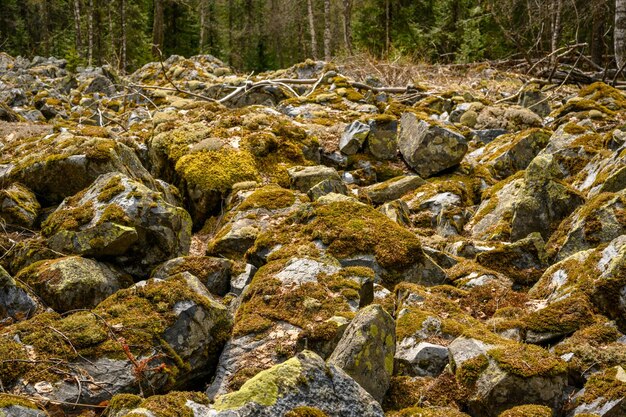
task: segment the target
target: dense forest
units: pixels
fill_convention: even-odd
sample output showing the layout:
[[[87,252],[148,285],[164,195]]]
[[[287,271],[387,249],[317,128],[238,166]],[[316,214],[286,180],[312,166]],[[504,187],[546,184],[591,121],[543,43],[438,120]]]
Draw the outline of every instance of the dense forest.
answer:
[[[386,58],[406,56],[419,61],[457,63],[508,58],[526,59],[547,54],[566,44],[587,43],[586,57],[600,67],[610,64],[613,52],[613,30],[615,19],[615,2],[603,0],[550,0],[540,1],[518,0],[0,0],[0,50],[15,55],[64,57],[74,66],[109,63],[123,71],[130,71],[158,57],[174,54],[189,56],[204,53],[213,54],[239,69],[256,71],[284,67],[309,57],[325,59],[363,53]]]

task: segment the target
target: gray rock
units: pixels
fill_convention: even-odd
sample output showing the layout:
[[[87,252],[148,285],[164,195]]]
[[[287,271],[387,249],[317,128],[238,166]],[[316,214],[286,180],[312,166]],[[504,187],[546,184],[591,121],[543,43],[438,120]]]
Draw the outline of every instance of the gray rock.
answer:
[[[397,140],[398,122],[397,120],[390,120],[376,119],[369,122],[370,132],[367,138],[367,148],[370,154],[372,154],[377,160],[387,160],[396,159],[398,152],[398,144]]]
[[[426,121],[420,120],[412,113],[406,113],[402,115],[398,143],[399,149],[406,162],[423,178],[427,178],[444,170],[460,163],[468,149],[465,138],[458,133],[438,125],[432,125]]]
[[[332,179],[326,179],[317,184],[310,189],[307,194],[312,201],[316,201],[323,196],[333,193],[337,194],[341,194],[348,195],[348,188],[342,180]]]
[[[355,121],[347,126],[339,142],[339,150],[346,155],[354,155],[359,151],[370,132],[370,125],[357,121]]]
[[[382,399],[388,388],[393,371],[393,359],[395,352],[395,323],[392,317],[379,305],[371,305],[359,311],[346,330],[343,336],[328,361],[329,364],[333,364],[341,368],[357,382],[378,401],[382,403]]]
[[[410,175],[406,176],[401,176],[393,178],[387,181],[366,187],[360,189],[359,193],[363,198],[368,200],[375,204],[382,204],[390,201],[399,199],[406,194],[418,188],[426,183],[422,178],[416,175]]]
[[[132,279],[112,266],[89,259],[76,256],[72,256],[38,262],[19,272],[16,277],[20,281],[26,283],[46,305],[61,313],[73,310],[93,308],[105,299],[119,290],[133,285]]]
[[[524,107],[529,109],[541,117],[544,118],[550,114],[552,110],[547,96],[539,90],[528,89],[521,92],[518,100],[518,104]]]
[[[22,287],[18,286],[15,280],[0,266],[0,324],[8,320],[14,321],[27,319],[35,313],[39,305]]]
[[[500,136],[508,133],[508,131],[503,129],[487,129],[485,130],[476,130],[472,131],[475,139],[485,144],[487,144],[493,141]]]
[[[254,265],[250,264],[246,264],[244,271],[238,275],[231,278],[230,287],[230,291],[237,295],[240,295],[248,284],[249,284],[256,273],[257,269]]]
[[[27,407],[20,405],[8,405],[0,407],[0,416],[5,417],[45,417],[49,415],[48,413],[39,409],[33,403],[32,407]],[[0,396],[0,402],[5,400],[5,395]],[[6,395],[6,399],[10,402],[12,397]]]
[[[288,169],[288,173],[292,188],[306,193],[314,186],[324,180],[333,180],[342,181],[336,169],[319,165],[307,167],[300,166]]]
[[[435,377],[441,374],[449,362],[449,353],[447,347],[426,342],[412,343],[415,339],[411,338],[405,338],[397,347],[395,356],[396,372],[401,372],[402,375],[419,376],[428,376]]]
[[[379,404],[357,383],[339,368],[331,364],[327,365],[319,356],[309,351],[304,351],[287,361],[268,370],[262,372],[245,383],[240,390],[217,398],[212,408],[216,411],[213,417],[271,417],[283,415],[287,412],[304,406],[317,408],[331,417],[383,417],[384,414]]]
[[[579,414],[597,415],[601,417],[620,417],[626,414],[626,397],[620,396],[616,397],[615,392],[611,393],[610,390],[615,389],[619,390],[626,382],[626,372],[622,366],[617,366],[591,376],[584,389],[580,390],[572,399],[572,403],[575,407],[566,416],[573,417]],[[585,394],[589,385],[595,385],[594,389],[595,399],[585,401]]]
[[[377,209],[384,214],[389,218],[395,222],[401,225],[406,227],[410,227],[412,223],[410,216],[410,210],[406,202],[399,200],[395,200],[384,204]]]
[[[15,183],[6,188],[0,190],[0,220],[4,220],[6,223],[32,229],[37,219],[41,207],[34,194],[30,190],[23,186]]]

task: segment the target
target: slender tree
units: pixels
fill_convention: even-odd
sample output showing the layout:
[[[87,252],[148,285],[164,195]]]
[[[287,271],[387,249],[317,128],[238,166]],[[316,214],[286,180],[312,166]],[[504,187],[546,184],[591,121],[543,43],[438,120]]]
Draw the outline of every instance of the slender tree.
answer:
[[[160,56],[164,40],[164,19],[163,0],[154,0],[153,4],[154,10],[153,20],[152,37],[152,55],[156,57]]]
[[[343,26],[344,42],[346,51],[349,55],[353,55],[352,38],[352,30],[351,26],[352,12],[353,0],[343,0]]]
[[[120,64],[119,66],[122,73],[126,73],[127,63],[127,7],[126,0],[120,0],[120,10],[121,32],[121,39]]]
[[[619,68],[623,65],[626,58],[626,0],[616,0],[615,5],[615,16],[614,39],[614,46],[616,62]]]
[[[89,0],[88,15],[88,66],[91,66],[93,62],[94,42],[94,16],[95,12],[94,5],[94,0]]]
[[[325,61],[329,62],[332,58],[331,47],[331,13],[330,0],[324,0],[324,57]]]
[[[317,42],[315,26],[315,19],[313,5],[313,0],[307,0],[308,12],[308,17],[309,25],[311,40],[311,54],[314,59],[318,59],[318,55]]]
[[[82,44],[81,21],[81,15],[80,0],[73,0],[73,7],[75,30],[75,46],[78,56],[82,56]]]

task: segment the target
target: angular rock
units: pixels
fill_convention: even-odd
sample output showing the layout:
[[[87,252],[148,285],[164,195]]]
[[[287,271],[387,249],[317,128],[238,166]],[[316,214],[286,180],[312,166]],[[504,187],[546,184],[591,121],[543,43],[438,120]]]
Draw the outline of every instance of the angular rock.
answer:
[[[396,158],[398,154],[398,141],[397,136],[398,126],[398,122],[395,118],[382,115],[377,118],[369,121],[370,132],[367,138],[367,148],[370,154],[379,160],[391,160]]]
[[[501,413],[498,417],[553,417],[555,412],[549,407],[537,405],[522,405],[520,406],[514,407]]]
[[[476,124],[473,127],[480,130],[487,129],[505,129],[509,131],[514,132],[536,127],[541,127],[543,123],[542,118],[530,110],[519,106],[489,106],[481,109],[476,120]]]
[[[47,412],[43,411],[33,402],[24,398],[7,394],[0,394],[0,416],[7,417],[45,417],[49,415]]]
[[[168,204],[161,193],[157,193],[138,182],[122,174],[112,173],[101,176],[88,189],[65,201],[57,209],[42,225],[42,231],[50,247],[58,252],[75,254],[103,259],[112,260],[125,271],[136,277],[146,277],[154,267],[168,259],[186,254],[189,250],[191,235],[191,220],[189,215],[184,209]]]
[[[151,416],[168,414],[172,415],[190,417],[206,417],[211,415],[208,398],[203,394],[196,392],[171,392],[164,395],[156,395],[145,398],[136,395],[128,394],[119,394],[113,397],[103,415],[103,417],[120,417],[141,415],[144,416],[148,415]]]
[[[395,200],[384,204],[378,208],[379,211],[387,216],[388,218],[402,226],[407,227],[411,227],[412,223],[410,216],[410,210],[407,203],[401,200]]]
[[[393,359],[395,352],[395,324],[393,318],[379,305],[371,305],[359,311],[348,327],[328,361],[329,364],[335,365],[342,369],[357,382],[378,401],[382,402],[383,397],[389,386],[390,379],[393,373]]]
[[[574,409],[567,414],[568,417],[583,414],[596,415],[602,417],[620,416],[626,414],[626,372],[622,366],[617,366],[591,376],[585,385],[584,389],[578,392],[572,399],[572,408]]]
[[[0,266],[0,324],[6,323],[12,321],[18,321],[27,319],[33,315],[40,306],[30,295],[27,291],[17,284],[15,280]]]
[[[406,161],[422,178],[427,178],[444,170],[460,163],[468,149],[465,137],[447,128],[436,125],[432,125],[426,121],[420,120],[412,113],[404,113],[401,119],[398,140],[399,150]]]
[[[315,185],[325,180],[329,180],[342,181],[335,169],[319,165],[319,166],[304,167],[300,166],[288,169],[291,187],[302,192],[306,193]]]
[[[281,415],[301,407],[310,407],[320,410],[330,417],[383,417],[384,413],[376,401],[362,388],[344,372],[334,365],[326,365],[322,359],[313,352],[304,351],[283,363],[260,373],[248,381],[237,391],[217,398],[212,408],[216,411],[215,417],[237,416],[241,417],[250,416],[267,417]]]
[[[381,204],[399,199],[406,194],[422,186],[425,182],[422,178],[416,175],[410,175],[406,176],[399,176],[378,184],[362,188],[359,191],[359,195],[375,204]]]
[[[312,201],[316,201],[323,196],[333,193],[347,195],[348,193],[348,189],[343,181],[335,179],[326,179],[317,184],[310,189],[307,194]]]
[[[48,306],[60,313],[75,310],[93,308],[105,299],[119,290],[133,285],[132,279],[112,266],[89,259],[73,256],[34,263],[17,274],[16,279],[24,283]]]
[[[370,125],[357,121],[356,121],[347,126],[339,142],[339,150],[346,155],[354,155],[359,151],[370,132]]]
[[[395,358],[396,367],[403,375],[418,376],[430,376],[435,377],[441,374],[449,362],[448,358],[449,354],[447,347],[426,342],[420,342],[416,344],[406,343],[406,342],[397,346]]]

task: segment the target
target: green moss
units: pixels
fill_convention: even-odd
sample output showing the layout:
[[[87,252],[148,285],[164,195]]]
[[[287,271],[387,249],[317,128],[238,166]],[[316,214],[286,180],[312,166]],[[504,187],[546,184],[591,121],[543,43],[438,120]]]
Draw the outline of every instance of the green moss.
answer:
[[[147,409],[153,412],[156,417],[194,417],[194,411],[186,405],[187,401],[191,401],[199,404],[208,405],[209,401],[205,394],[197,392],[178,392],[174,391],[164,395],[160,395],[152,396],[141,402],[139,407]]]
[[[389,414],[388,417],[468,417],[468,415],[456,409],[447,407],[430,407],[426,408],[416,407],[412,407],[393,413]]]
[[[92,220],[95,214],[93,202],[89,201],[84,204],[76,207],[68,207],[62,210],[57,210],[42,223],[42,235],[49,237],[61,230],[71,231],[75,231]]]
[[[139,396],[131,394],[116,394],[109,402],[109,404],[104,414],[120,411],[124,409],[128,410],[136,408],[140,405],[143,399]]]
[[[584,134],[588,131],[586,127],[580,126],[579,124],[572,122],[566,124],[563,128],[564,132],[570,134],[576,135],[580,134]]]
[[[480,355],[473,358],[469,359],[462,363],[460,367],[457,368],[456,373],[456,377],[458,381],[462,384],[467,387],[472,387],[476,382],[479,378],[483,371],[488,367],[489,363],[489,359],[484,355]]]
[[[233,149],[224,148],[217,151],[204,151],[186,155],[180,158],[176,165],[176,170],[181,177],[191,186],[200,190],[211,191],[216,191],[221,193],[225,193],[230,190],[233,185],[238,182],[249,181],[259,181],[260,179],[258,172],[255,166],[255,161],[249,153],[245,151],[237,151]]]
[[[585,391],[582,397],[579,401],[588,404],[592,403],[599,398],[603,398],[604,402],[609,401],[626,398],[626,382],[617,378],[619,372],[623,379],[624,373],[624,368],[617,366],[591,376],[585,385]]]
[[[111,199],[125,190],[124,184],[122,183],[121,176],[117,175],[113,176],[101,190],[97,198],[100,203],[105,203],[111,200]]]
[[[593,318],[592,307],[586,297],[582,296],[572,296],[550,304],[547,307],[529,314],[521,320],[526,329],[539,333],[569,334],[574,332],[580,328],[593,323]]]
[[[289,411],[285,415],[285,417],[328,417],[328,414],[317,408],[305,406],[300,406],[302,407],[297,407]]]
[[[488,355],[494,359],[503,370],[512,374],[527,378],[535,376],[546,376],[550,377],[565,374],[567,370],[567,366],[565,362],[540,347],[533,345],[515,344],[515,343],[489,350]]]
[[[133,223],[132,219],[128,216],[121,206],[114,204],[110,204],[105,207],[99,219],[97,224],[100,225],[106,223],[114,223],[122,225],[132,225]]]
[[[3,384],[8,385],[15,381],[22,373],[28,369],[28,364],[20,361],[29,359],[28,358],[26,351],[22,345],[6,337],[0,337],[0,375],[2,375],[2,380]],[[4,398],[0,397],[0,401]]]
[[[266,407],[269,407],[275,404],[284,391],[296,386],[302,382],[302,366],[298,357],[294,357],[281,364],[261,372],[246,382],[238,391],[218,397],[215,401],[214,408],[219,411],[235,409],[242,407],[248,403],[253,402]]]
[[[34,409],[38,408],[36,404],[29,399],[16,395],[5,394],[3,392],[0,396],[0,409],[7,408],[13,406],[17,406],[25,408]],[[3,380],[4,384],[7,382]]]
[[[276,210],[288,207],[294,204],[296,199],[294,192],[276,185],[269,185],[255,191],[248,197],[247,197],[237,209],[240,211],[244,211],[259,208],[265,208],[269,210]]]
[[[553,417],[553,412],[551,408],[545,406],[535,405],[521,405],[523,406],[518,406],[505,411],[497,417]]]

